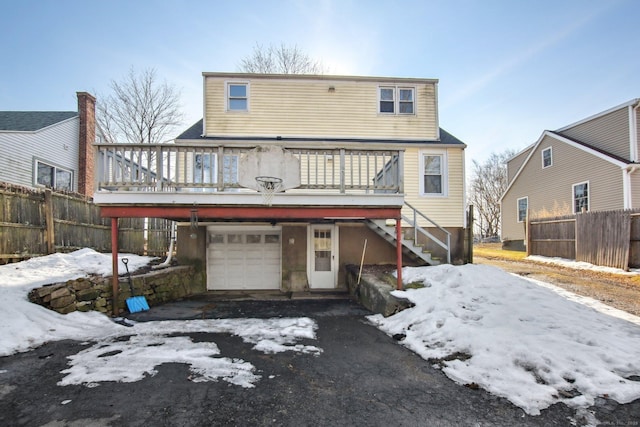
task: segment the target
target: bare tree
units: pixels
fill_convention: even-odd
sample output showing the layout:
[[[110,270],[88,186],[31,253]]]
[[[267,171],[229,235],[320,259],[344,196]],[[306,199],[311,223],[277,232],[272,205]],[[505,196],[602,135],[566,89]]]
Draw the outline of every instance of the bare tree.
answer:
[[[112,93],[108,95],[98,97],[97,108],[97,121],[100,128],[108,142],[151,143],[159,143],[164,142],[176,126],[180,125],[183,117],[180,108],[180,92],[173,86],[169,85],[166,81],[160,82],[154,69],[147,69],[138,74],[131,68],[126,76],[120,81],[111,80],[110,86]]]
[[[515,151],[511,150],[507,150],[501,154],[491,153],[485,162],[481,164],[473,159],[473,176],[470,182],[469,195],[469,203],[474,206],[477,228],[479,228],[481,237],[490,237],[497,236],[500,231],[500,199],[508,187],[506,161],[514,155]]]
[[[240,65],[241,71],[251,73],[274,74],[322,74],[326,71],[324,65],[319,61],[315,60],[310,57],[295,45],[289,46],[282,44],[278,46],[271,45],[265,48],[263,45],[256,44],[252,54],[241,60]]]

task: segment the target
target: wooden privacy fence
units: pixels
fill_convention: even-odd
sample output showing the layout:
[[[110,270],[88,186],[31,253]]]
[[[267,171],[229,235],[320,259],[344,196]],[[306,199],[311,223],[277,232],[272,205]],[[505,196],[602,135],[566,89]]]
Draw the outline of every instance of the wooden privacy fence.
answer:
[[[100,208],[84,197],[53,192],[49,190],[36,190],[0,183],[0,264],[58,252],[68,252],[87,247],[103,252],[111,252],[111,223],[109,218],[100,218]],[[168,220],[152,218],[120,218],[118,242],[119,251],[143,255],[164,256],[169,245],[172,223]]]
[[[573,259],[597,265],[624,269],[640,267],[640,210],[616,210],[581,213],[574,215],[540,219],[532,218],[527,220],[527,254]]]

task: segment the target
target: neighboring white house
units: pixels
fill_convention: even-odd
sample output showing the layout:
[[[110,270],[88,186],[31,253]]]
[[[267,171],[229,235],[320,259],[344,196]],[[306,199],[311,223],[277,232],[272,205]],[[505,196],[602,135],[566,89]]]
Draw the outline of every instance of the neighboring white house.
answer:
[[[78,92],[78,111],[0,111],[0,182],[35,188],[45,187],[60,191],[81,193],[89,197],[93,196],[94,179],[93,174],[94,162],[93,158],[94,152],[92,145],[95,140],[95,97],[85,92]]]

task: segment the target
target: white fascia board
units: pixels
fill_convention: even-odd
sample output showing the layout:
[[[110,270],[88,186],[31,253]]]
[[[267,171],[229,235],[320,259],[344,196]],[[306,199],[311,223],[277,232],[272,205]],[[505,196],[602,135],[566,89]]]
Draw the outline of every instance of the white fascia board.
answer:
[[[138,205],[189,206],[197,205],[204,206],[210,205],[243,206],[259,206],[264,204],[262,194],[258,192],[242,193],[209,192],[205,193],[192,193],[188,192],[180,193],[120,191],[99,191],[94,193],[94,203],[98,205]],[[393,206],[402,206],[404,202],[404,195],[400,194],[347,194],[325,193],[312,194],[308,193],[277,193],[273,195],[272,206],[306,207],[311,206],[347,206],[351,207],[370,206],[388,207]]]

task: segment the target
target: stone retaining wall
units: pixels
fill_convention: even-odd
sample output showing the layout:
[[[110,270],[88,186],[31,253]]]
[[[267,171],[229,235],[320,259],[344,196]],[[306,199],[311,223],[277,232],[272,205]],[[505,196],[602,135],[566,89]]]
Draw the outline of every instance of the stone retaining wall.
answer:
[[[113,313],[112,300],[112,277],[89,277],[72,280],[62,283],[49,284],[32,290],[29,294],[30,301],[63,314],[75,311],[89,311],[93,310],[109,314]],[[182,298],[187,296],[205,292],[206,288],[204,273],[191,266],[178,266],[131,276],[135,296],[144,296],[150,306]],[[118,306],[121,311],[127,309],[126,300],[131,294],[127,276],[120,276],[119,281],[119,291]]]
[[[412,306],[409,301],[392,296],[391,292],[397,288],[385,280],[384,275],[377,269],[373,268],[373,271],[368,271],[365,265],[358,284],[359,266],[353,265],[346,265],[347,277],[347,284],[351,295],[355,296],[360,304],[375,313],[379,313],[386,317],[401,311]],[[389,279],[394,279],[391,275]]]

